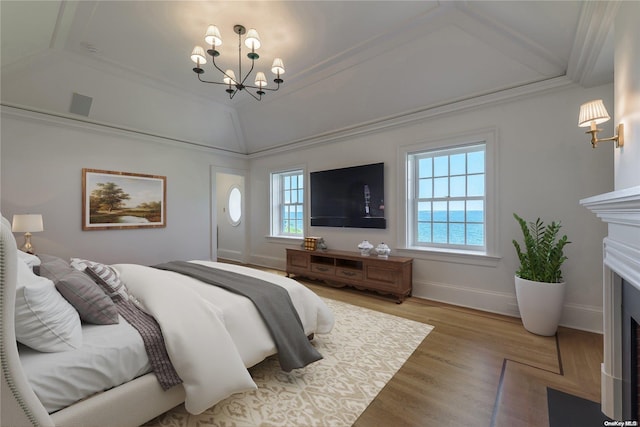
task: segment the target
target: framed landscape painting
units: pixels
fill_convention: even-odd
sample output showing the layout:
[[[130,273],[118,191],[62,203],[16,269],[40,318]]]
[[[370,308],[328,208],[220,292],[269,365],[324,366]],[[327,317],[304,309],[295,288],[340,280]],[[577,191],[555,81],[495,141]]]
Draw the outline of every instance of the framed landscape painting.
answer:
[[[166,227],[166,176],[160,176],[121,172],[108,171],[82,168],[82,230],[130,229]]]

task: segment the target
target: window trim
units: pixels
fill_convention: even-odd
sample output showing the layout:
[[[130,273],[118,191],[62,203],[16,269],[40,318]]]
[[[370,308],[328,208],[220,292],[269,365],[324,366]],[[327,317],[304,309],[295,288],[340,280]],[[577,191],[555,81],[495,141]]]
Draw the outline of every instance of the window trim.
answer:
[[[284,241],[303,240],[307,227],[307,200],[308,196],[306,170],[304,167],[293,167],[285,169],[269,171],[269,184],[270,190],[269,201],[270,205],[269,218],[269,234],[266,236],[271,240],[280,240]],[[281,183],[283,176],[288,174],[293,175],[302,175],[304,180],[303,189],[303,195],[302,206],[303,210],[302,233],[300,236],[288,234],[283,234],[280,228],[281,216],[280,211],[282,191]],[[277,189],[275,185],[276,178],[278,182]]]
[[[486,128],[424,141],[409,145],[403,145],[398,148],[398,194],[404,195],[404,200],[399,205],[397,244],[398,250],[419,258],[479,265],[490,265],[495,266],[500,258],[498,218],[498,153],[498,137],[496,128]],[[462,146],[468,146],[480,143],[485,143],[485,250],[477,250],[460,249],[444,246],[415,246],[411,244],[413,228],[408,226],[413,216],[409,209],[413,209],[414,203],[413,195],[415,182],[409,163],[410,156],[425,151],[444,150]]]

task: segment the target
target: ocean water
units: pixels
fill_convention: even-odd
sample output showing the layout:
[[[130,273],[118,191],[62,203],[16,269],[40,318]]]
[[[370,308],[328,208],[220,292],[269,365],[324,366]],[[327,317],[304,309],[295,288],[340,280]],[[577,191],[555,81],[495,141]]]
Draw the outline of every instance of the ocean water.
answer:
[[[465,211],[443,211],[418,211],[418,243],[431,243],[482,246],[484,245],[484,211],[466,211],[466,219],[465,216]]]
[[[466,225],[465,222],[465,211],[446,211],[419,211],[418,216],[418,243],[429,243],[484,246],[484,211],[466,211]],[[283,220],[283,230],[287,230],[290,222],[293,228],[298,228],[302,236],[302,227],[303,221],[302,214],[298,213],[296,220],[291,221]]]

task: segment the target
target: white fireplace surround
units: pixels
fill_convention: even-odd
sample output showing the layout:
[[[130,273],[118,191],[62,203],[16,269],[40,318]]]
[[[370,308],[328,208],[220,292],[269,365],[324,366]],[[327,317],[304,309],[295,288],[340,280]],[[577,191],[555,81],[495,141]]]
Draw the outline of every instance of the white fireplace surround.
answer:
[[[602,412],[614,420],[622,420],[622,325],[621,320],[622,278],[640,290],[640,185],[595,196],[581,200],[581,204],[593,212],[608,225],[608,235],[603,242],[603,320],[604,360],[601,367]]]

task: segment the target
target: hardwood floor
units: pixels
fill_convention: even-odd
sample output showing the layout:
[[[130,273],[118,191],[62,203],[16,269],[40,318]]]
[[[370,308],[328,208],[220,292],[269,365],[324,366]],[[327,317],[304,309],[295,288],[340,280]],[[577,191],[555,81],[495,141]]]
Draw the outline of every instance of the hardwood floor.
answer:
[[[546,395],[546,386],[595,401],[600,402],[600,364],[603,358],[602,335],[561,327],[555,337],[542,337],[527,332],[518,319],[410,297],[402,304],[396,304],[392,299],[370,293],[343,288],[337,289],[302,279],[301,281],[319,295],[430,324],[435,328],[355,423],[355,427],[394,426],[477,426],[498,427],[531,426],[540,427],[549,425]]]

